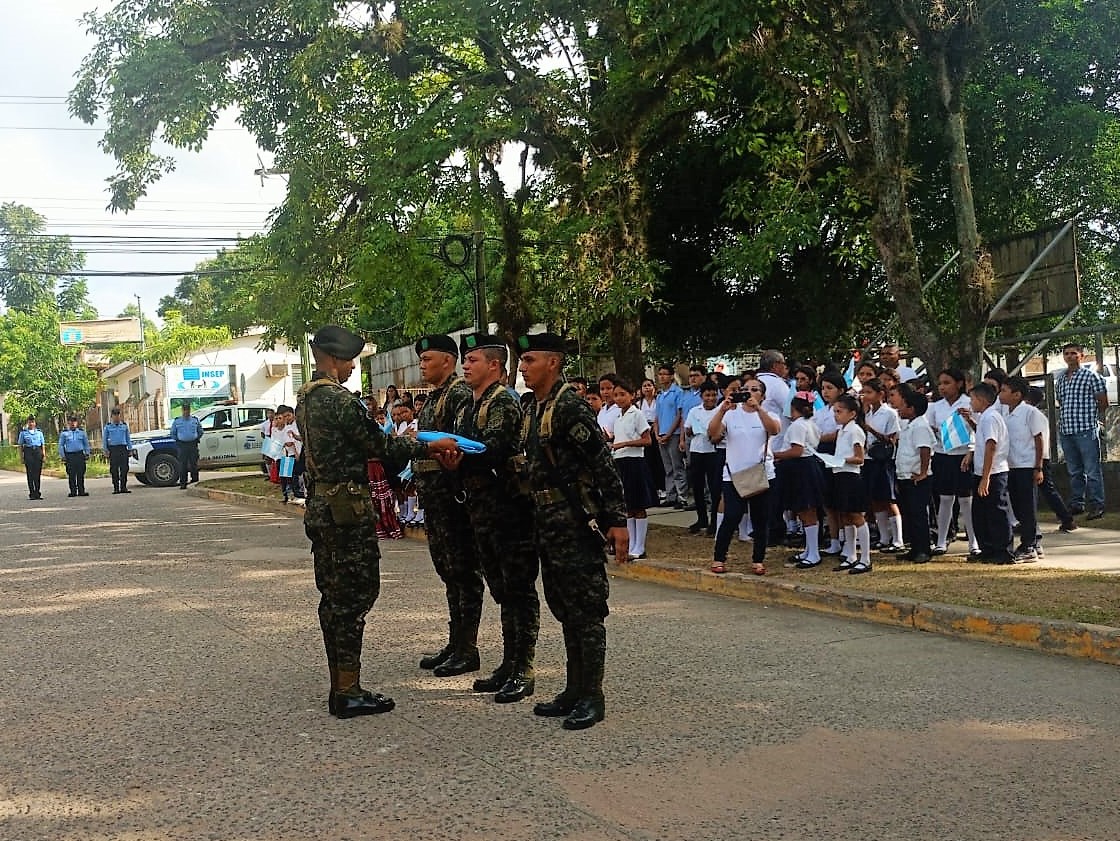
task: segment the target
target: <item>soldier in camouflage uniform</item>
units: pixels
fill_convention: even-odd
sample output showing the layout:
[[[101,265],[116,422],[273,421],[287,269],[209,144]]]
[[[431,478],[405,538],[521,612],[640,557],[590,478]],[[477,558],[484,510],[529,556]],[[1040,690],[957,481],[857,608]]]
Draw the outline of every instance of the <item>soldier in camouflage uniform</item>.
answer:
[[[536,715],[564,718],[563,728],[574,730],[590,728],[606,716],[602,685],[606,651],[605,618],[608,614],[608,581],[605,568],[604,540],[614,545],[617,558],[625,558],[629,547],[623,488],[591,407],[562,379],[566,341],[554,334],[544,333],[518,337],[519,369],[532,394],[523,396],[523,438],[526,462],[524,473],[533,502],[535,534],[545,598],[552,613],[563,627],[567,672],[566,688],[552,701],[534,705]]]
[[[334,325],[321,328],[311,341],[316,367],[314,378],[300,389],[295,415],[304,446],[308,495],[304,523],[313,550],[316,585],[322,595],[318,610],[332,683],[327,706],[332,715],[343,718],[387,712],[395,706],[391,698],[363,690],[359,681],[365,618],[379,595],[379,554],[372,506],[367,487],[366,463],[371,457],[403,466],[416,442],[387,438],[360,401],[341,384],[349,378],[365,340]],[[430,446],[433,452],[457,449],[449,438]]]
[[[434,568],[444,584],[449,613],[449,641],[439,652],[423,656],[420,668],[431,669],[436,676],[445,677],[477,671],[480,667],[477,639],[482,610],[484,587],[481,569],[473,539],[463,489],[456,474],[443,469],[435,459],[429,458],[421,451],[411,463],[421,505],[424,509],[429,548]],[[472,390],[455,372],[459,351],[453,339],[445,335],[429,335],[418,340],[415,347],[422,377],[432,388],[417,418],[419,431],[452,432],[457,414],[473,403]]]
[[[485,444],[485,452],[441,460],[450,468],[458,470],[467,498],[467,506],[485,579],[495,601],[500,605],[504,658],[490,677],[474,681],[475,692],[494,692],[496,703],[515,702],[532,695],[535,686],[533,665],[540,622],[539,600],[535,585],[539,566],[536,550],[528,525],[532,517],[530,499],[519,491],[513,459],[520,454],[522,414],[519,402],[501,382],[510,353],[502,338],[475,332],[460,339],[464,380],[473,390],[473,404],[462,408],[456,418],[455,433]]]

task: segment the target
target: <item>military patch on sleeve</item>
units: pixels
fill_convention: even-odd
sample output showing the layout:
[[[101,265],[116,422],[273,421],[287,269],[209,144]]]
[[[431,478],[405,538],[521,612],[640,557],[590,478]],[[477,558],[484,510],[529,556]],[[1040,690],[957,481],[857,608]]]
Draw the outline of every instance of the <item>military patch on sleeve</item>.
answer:
[[[574,442],[581,444],[587,444],[591,439],[592,432],[583,424],[577,424],[571,428],[570,436]]]

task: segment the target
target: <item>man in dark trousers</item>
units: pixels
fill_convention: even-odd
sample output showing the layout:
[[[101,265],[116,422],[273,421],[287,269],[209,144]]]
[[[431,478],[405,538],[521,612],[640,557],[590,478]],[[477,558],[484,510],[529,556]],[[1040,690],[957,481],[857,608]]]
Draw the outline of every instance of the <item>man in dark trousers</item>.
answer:
[[[181,404],[182,415],[173,421],[169,435],[176,441],[178,448],[178,456],[180,467],[180,489],[185,489],[188,483],[188,473],[191,483],[197,483],[199,479],[199,442],[203,433],[201,425],[197,418],[192,416],[190,402]]]
[[[68,415],[68,428],[60,433],[58,445],[59,458],[64,461],[70,488],[69,497],[88,496],[85,487],[86,463],[91,451],[90,443],[84,430],[79,427],[79,418],[75,415]]]
[[[535,715],[564,718],[563,727],[570,730],[586,729],[605,719],[603,686],[609,587],[605,566],[604,543],[614,544],[616,558],[626,558],[629,542],[622,485],[598,423],[586,401],[564,382],[565,340],[556,334],[544,333],[518,337],[519,370],[533,394],[523,397],[525,465],[524,478],[533,503],[535,534],[544,593],[550,610],[562,626],[567,659],[567,685],[552,701],[534,705]]]
[[[127,488],[128,466],[128,452],[131,446],[130,432],[127,423],[123,422],[120,406],[111,409],[111,421],[105,425],[103,432],[104,444],[108,452],[110,465],[110,471],[113,484],[113,493],[132,493]]]
[[[37,428],[36,418],[32,415],[27,418],[26,426],[20,433],[18,441],[21,452],[21,459],[25,467],[27,483],[29,492],[29,499],[34,500],[42,499],[40,488],[41,473],[45,457],[45,441],[42,431]]]

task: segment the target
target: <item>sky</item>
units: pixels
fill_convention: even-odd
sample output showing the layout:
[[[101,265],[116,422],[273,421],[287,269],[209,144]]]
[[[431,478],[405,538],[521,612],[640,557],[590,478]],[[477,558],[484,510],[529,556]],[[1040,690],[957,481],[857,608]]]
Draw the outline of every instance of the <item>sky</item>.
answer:
[[[65,101],[82,60],[92,45],[78,19],[84,12],[112,7],[110,2],[95,3],[90,0],[0,0],[0,202],[24,203],[48,219],[47,232],[72,236],[75,247],[86,252],[86,270],[104,272],[186,272],[215,252],[215,245],[198,243],[197,238],[232,237],[263,231],[268,212],[283,200],[285,185],[281,177],[259,178],[253,171],[270,159],[230,114],[225,114],[199,154],[174,149],[177,169],[156,183],[130,214],[108,213],[107,179],[116,171],[114,160],[97,146],[101,132],[69,116]],[[160,297],[174,292],[177,277],[109,277],[88,277],[89,298],[101,317],[115,317],[139,295],[144,316],[154,319]],[[168,238],[181,241],[156,245],[137,242],[138,237]]]

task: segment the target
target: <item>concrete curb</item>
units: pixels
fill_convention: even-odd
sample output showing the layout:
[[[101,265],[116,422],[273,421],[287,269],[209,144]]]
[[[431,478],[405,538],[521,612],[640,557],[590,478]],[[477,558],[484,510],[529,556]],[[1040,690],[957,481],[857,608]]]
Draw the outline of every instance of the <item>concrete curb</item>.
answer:
[[[1120,628],[1002,613],[952,605],[849,591],[733,573],[717,575],[701,568],[685,568],[649,562],[635,562],[619,565],[612,562],[607,570],[614,577],[660,584],[768,604],[787,606],[892,626],[1030,649],[1047,653],[1088,659],[1120,666]]]
[[[846,618],[1029,649],[1052,654],[1087,659],[1120,666],[1120,628],[995,612],[953,605],[850,591],[736,573],[717,575],[700,568],[687,568],[653,562],[632,562],[622,565],[611,562],[607,570],[612,576],[768,604],[799,608]],[[264,497],[194,485],[187,488],[194,496],[247,506],[302,518],[304,508]],[[426,542],[425,532],[405,537]]]

